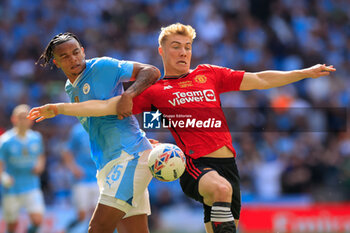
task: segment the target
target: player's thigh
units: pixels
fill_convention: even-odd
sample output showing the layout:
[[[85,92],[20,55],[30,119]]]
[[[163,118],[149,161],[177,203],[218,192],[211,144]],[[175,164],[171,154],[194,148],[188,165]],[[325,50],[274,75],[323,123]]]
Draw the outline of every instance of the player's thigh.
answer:
[[[117,225],[117,229],[118,233],[149,233],[147,215],[145,214],[140,214],[142,215],[137,215],[125,218],[120,221]]]
[[[24,195],[23,196],[23,200],[24,206],[30,214],[39,214],[43,215],[45,208],[44,200],[42,191],[38,189],[34,189],[36,190],[33,190]]]
[[[4,220],[8,223],[15,223],[19,215],[21,204],[19,197],[16,195],[4,195],[2,199],[2,206],[3,216]]]
[[[105,233],[113,232],[116,227],[116,224],[122,219],[125,214],[125,212],[124,212],[119,209],[106,205],[99,203],[98,203],[92,216],[89,226],[89,232],[107,232]]]
[[[147,215],[150,215],[151,211],[150,208],[149,195],[147,187],[152,178],[152,175],[149,169],[147,164],[148,156],[150,151],[146,151],[141,154],[135,173],[134,178],[134,194],[133,205],[123,218],[117,225],[118,233],[149,233]]]
[[[97,176],[99,188],[101,192],[101,195],[105,195],[119,199],[129,203],[129,205],[135,206],[135,202],[139,197],[143,195],[152,177],[147,165],[148,151],[143,153],[139,153],[140,157],[134,158],[126,153],[122,151],[122,155],[117,159],[111,161],[100,171],[99,171]]]
[[[205,174],[200,178],[198,186],[198,190],[201,196],[203,196],[204,203],[207,205],[212,206],[213,200],[213,194],[218,191],[220,186],[232,187],[231,186],[231,185],[225,178],[218,174],[218,172],[214,170],[211,171]]]
[[[148,186],[153,177],[148,166],[148,157],[150,150],[143,152],[140,158],[134,174],[134,192],[133,207],[147,207],[148,204],[149,206],[149,199]],[[132,215],[137,215],[142,213],[135,213]],[[145,212],[146,214],[150,214],[151,213]],[[126,217],[130,216],[127,213]]]
[[[134,177],[134,197],[132,202],[132,206],[129,211],[128,211],[124,217],[124,219],[132,216],[145,215],[150,215],[151,213],[150,203],[149,198],[149,193],[147,187],[153,177],[148,167],[147,163],[148,153],[150,151],[145,151],[140,158],[140,160],[137,166]]]
[[[132,159],[128,159],[130,155],[123,152],[121,158],[114,160],[109,163],[101,170],[97,176],[98,181],[101,192],[97,208],[96,208],[90,223],[90,228],[98,228],[102,227],[105,229],[110,229],[109,227],[117,224],[125,215],[139,206],[139,202],[142,202],[146,196],[147,198],[147,202],[149,202],[147,187],[152,177],[147,165],[147,159],[148,153],[141,153],[139,158]],[[140,214],[148,214],[150,210],[148,203],[148,208]]]

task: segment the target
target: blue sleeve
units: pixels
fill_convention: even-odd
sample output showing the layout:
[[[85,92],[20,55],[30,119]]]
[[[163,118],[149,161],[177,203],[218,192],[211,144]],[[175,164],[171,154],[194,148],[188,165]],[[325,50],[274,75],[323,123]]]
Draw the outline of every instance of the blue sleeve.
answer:
[[[92,77],[90,84],[93,91],[93,96],[90,96],[90,98],[99,99],[108,99],[114,96],[122,94],[123,89],[122,82],[131,80],[133,69],[133,63],[126,61],[120,61],[116,59],[105,57],[94,60],[92,63],[90,77]]]
[[[119,74],[120,80],[121,82],[125,82],[130,81],[131,77],[132,79],[133,67],[134,69],[133,63],[132,63],[128,61],[120,61],[119,66],[120,64],[121,69],[119,69]]]
[[[112,58],[104,57],[103,60],[104,68],[107,70],[111,70],[111,72],[110,73],[116,72],[116,77],[115,77],[118,82],[126,82],[130,80],[132,76],[133,70],[134,67],[132,62],[128,61],[122,61]]]

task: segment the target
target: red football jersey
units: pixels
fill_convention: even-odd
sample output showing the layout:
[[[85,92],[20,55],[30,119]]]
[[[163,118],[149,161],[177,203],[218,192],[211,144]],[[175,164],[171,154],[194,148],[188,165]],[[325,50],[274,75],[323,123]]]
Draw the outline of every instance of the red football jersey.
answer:
[[[133,99],[133,113],[136,114],[146,111],[155,110],[151,107],[153,106],[163,114],[162,126],[169,129],[175,139],[178,146],[189,156],[195,159],[203,156],[215,151],[221,147],[226,146],[236,155],[235,151],[232,145],[232,140],[224,114],[221,108],[220,93],[231,91],[238,91],[244,75],[244,71],[235,71],[227,68],[209,65],[199,65],[198,67],[187,74],[180,77],[165,77],[147,89],[138,96]]]

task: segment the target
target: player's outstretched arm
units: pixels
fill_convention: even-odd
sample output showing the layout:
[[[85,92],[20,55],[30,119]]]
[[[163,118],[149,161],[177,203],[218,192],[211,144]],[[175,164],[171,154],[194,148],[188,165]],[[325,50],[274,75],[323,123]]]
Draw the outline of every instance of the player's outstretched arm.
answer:
[[[265,89],[267,89],[286,85],[306,78],[318,78],[322,76],[326,76],[333,72],[337,70],[332,65],[328,66],[324,64],[320,64],[307,68],[299,70],[287,71],[266,71],[254,73],[245,72],[240,88],[240,90]]]
[[[116,105],[120,98],[119,96],[106,100],[91,100],[83,102],[75,103],[64,103],[48,104],[38,107],[32,108],[29,113],[27,117],[28,119],[35,120],[37,123],[46,119],[52,118],[60,114],[72,116],[84,117],[87,116],[94,116],[94,117],[110,115],[116,115],[117,111]]]

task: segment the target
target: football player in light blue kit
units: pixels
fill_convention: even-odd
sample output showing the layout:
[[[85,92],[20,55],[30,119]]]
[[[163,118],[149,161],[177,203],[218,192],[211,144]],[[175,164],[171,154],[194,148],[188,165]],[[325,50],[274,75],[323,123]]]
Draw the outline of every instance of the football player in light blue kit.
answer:
[[[74,228],[85,220],[87,216],[91,217],[93,211],[96,205],[99,195],[99,189],[96,181],[96,167],[90,155],[90,144],[89,137],[82,125],[78,123],[71,129],[70,135],[65,147],[62,151],[62,158],[66,167],[71,171],[74,177],[74,183],[72,191],[73,203],[78,212],[78,216],[69,224],[67,229],[68,231]]]
[[[125,119],[119,120],[116,116],[92,117],[79,117],[80,122],[89,134],[92,157],[97,167],[97,178],[100,191],[100,196],[89,226],[89,233],[106,233],[113,232],[116,226],[119,233],[148,233],[147,216],[150,212],[148,193],[147,187],[152,177],[147,166],[148,153],[152,147],[144,132],[140,130],[138,123],[134,117],[126,117],[132,115],[131,110],[117,117]],[[68,78],[65,89],[72,102],[80,102],[93,99],[104,100],[121,94],[121,103],[117,108],[124,109],[129,109],[132,104],[132,98],[154,83],[160,76],[159,70],[153,66],[127,61],[121,61],[107,57],[96,58],[85,60],[84,49],[76,36],[71,33],[63,33],[55,36],[49,43],[39,60],[44,60],[44,65],[48,64],[52,58],[54,64],[63,71]],[[122,81],[137,80],[123,93]]]
[[[32,225],[28,228],[28,233],[35,233],[43,220],[44,204],[43,195],[40,189],[40,180],[39,175],[43,172],[45,165],[45,159],[42,138],[39,132],[34,131],[30,129],[32,125],[32,121],[28,120],[26,117],[30,109],[28,105],[19,105],[14,108],[11,118],[11,121],[14,127],[3,134],[0,138],[0,169],[2,188],[2,199],[3,215],[7,225],[7,229],[9,233],[15,232],[21,207],[25,208],[29,215]]]

